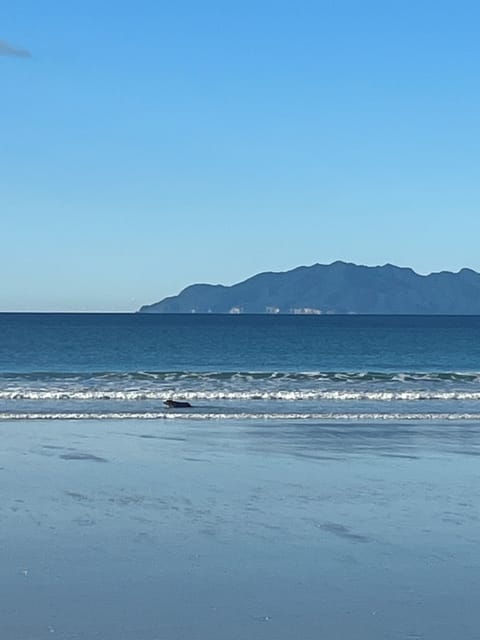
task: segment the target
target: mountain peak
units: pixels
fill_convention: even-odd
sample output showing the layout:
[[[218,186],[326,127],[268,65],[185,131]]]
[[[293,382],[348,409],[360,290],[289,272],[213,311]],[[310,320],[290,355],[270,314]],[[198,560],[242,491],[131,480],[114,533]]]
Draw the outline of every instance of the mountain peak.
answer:
[[[457,273],[443,272],[422,276],[409,267],[399,267],[390,263],[380,266],[365,266],[338,260],[328,265],[318,264],[298,267],[285,272],[266,272],[258,274],[232,286],[201,284],[187,286],[180,294],[141,308],[140,313],[218,313],[351,314],[480,314],[480,275],[471,269],[463,268]]]

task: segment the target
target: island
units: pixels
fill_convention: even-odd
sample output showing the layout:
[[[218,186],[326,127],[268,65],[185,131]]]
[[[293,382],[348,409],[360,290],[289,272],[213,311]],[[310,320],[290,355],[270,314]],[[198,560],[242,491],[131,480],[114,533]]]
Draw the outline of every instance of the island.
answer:
[[[431,314],[480,315],[480,274],[466,267],[457,272],[443,271],[422,275],[409,268],[387,264],[380,266],[367,266],[339,261],[330,264],[315,264],[311,266],[302,266],[283,272],[266,272],[255,275],[242,282],[229,286],[218,284],[194,284],[185,288],[179,294],[140,308],[139,313],[294,314],[299,315],[344,314]]]

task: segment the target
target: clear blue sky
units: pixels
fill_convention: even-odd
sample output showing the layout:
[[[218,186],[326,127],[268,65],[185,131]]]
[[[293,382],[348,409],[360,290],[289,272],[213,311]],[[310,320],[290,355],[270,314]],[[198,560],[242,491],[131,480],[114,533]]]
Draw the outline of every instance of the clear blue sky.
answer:
[[[258,272],[340,259],[372,265],[390,262],[422,272],[467,266],[480,271],[480,38],[480,3],[435,0],[361,1],[168,1],[17,0],[2,6],[0,24],[1,119],[0,198],[2,241],[0,310],[68,310],[129,311],[173,294],[192,282],[234,283]]]

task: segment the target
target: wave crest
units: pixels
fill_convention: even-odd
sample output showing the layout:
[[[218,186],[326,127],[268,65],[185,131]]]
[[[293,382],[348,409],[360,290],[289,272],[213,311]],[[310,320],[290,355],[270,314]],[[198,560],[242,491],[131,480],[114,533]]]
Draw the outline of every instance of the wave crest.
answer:
[[[109,420],[113,419],[122,420],[126,419],[149,420],[274,420],[288,421],[305,420],[330,421],[393,421],[397,422],[408,421],[457,421],[480,420],[480,413],[270,413],[250,413],[246,412],[234,413],[177,413],[167,411],[163,412],[34,412],[30,413],[0,412],[0,421],[25,420]]]
[[[174,397],[179,400],[206,401],[226,400],[305,401],[375,401],[379,402],[410,401],[480,401],[480,391],[430,391],[426,390],[418,391],[413,390],[397,391],[384,390],[374,391],[325,390],[306,389],[302,390],[257,390],[240,391],[219,390],[213,391],[183,391],[176,393],[171,390],[126,390],[104,389],[96,390],[86,389],[74,390],[60,389],[40,390],[18,389],[0,390],[0,400],[18,400],[99,401],[103,400],[118,401],[139,401],[144,400],[163,401]]]
[[[363,372],[333,371],[308,371],[304,372],[274,371],[136,371],[129,372],[113,371],[87,373],[81,372],[40,372],[6,372],[0,373],[0,379],[11,382],[16,381],[48,382],[59,381],[71,382],[94,381],[102,381],[106,383],[125,382],[173,383],[186,382],[231,382],[273,381],[298,382],[306,381],[315,382],[381,382],[386,383],[393,382],[406,383],[445,382],[470,383],[480,382],[480,372],[456,372],[452,371],[436,372],[392,372],[370,371]]]

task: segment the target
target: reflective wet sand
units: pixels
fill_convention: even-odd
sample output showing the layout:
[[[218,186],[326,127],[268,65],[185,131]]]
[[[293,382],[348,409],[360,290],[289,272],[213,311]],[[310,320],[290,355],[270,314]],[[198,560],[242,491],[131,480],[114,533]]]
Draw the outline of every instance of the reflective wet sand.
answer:
[[[479,638],[480,616],[477,603],[480,590],[480,426],[472,423],[420,424],[383,424],[239,423],[213,420],[208,422],[156,421],[6,422],[1,424],[0,477],[2,496],[0,507],[0,636],[9,640],[80,639],[170,640],[332,638],[359,640],[386,639],[472,640]]]

